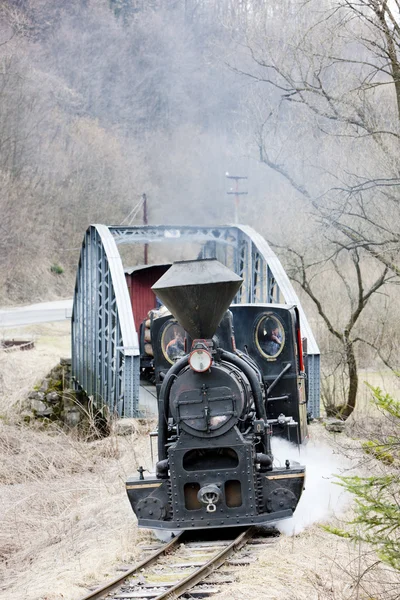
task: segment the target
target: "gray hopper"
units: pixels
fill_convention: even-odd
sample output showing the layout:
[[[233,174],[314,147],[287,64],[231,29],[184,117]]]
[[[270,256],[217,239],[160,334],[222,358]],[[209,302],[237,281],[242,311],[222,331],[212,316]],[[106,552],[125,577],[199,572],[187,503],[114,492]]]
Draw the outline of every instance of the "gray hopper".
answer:
[[[151,288],[171,312],[183,328],[188,332],[192,339],[197,339],[201,338],[208,339],[213,336],[222,318],[243,282],[239,276],[215,259],[205,259],[192,261],[176,262],[170,268]]]

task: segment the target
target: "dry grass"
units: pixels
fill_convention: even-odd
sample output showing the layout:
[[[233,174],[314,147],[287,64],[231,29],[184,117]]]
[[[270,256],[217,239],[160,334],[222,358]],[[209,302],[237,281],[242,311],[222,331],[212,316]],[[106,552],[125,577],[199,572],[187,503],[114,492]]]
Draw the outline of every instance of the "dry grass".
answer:
[[[62,356],[69,356],[69,329],[67,323],[27,327],[22,333],[26,338],[29,334],[37,339],[34,351],[0,353],[0,582],[0,598],[7,600],[12,597],[22,600],[72,600],[85,595],[86,586],[102,580],[118,561],[133,561],[138,557],[137,540],[149,534],[137,531],[136,522],[127,500],[124,485],[126,476],[133,473],[139,463],[150,469],[150,457],[146,426],[142,424],[132,436],[120,437],[113,436],[96,442],[88,443],[74,439],[53,426],[46,429],[25,425],[17,415],[24,406],[26,396],[35,384],[39,383]],[[9,335],[21,336],[21,330]]]
[[[4,561],[0,579],[4,581],[0,594],[0,598],[39,599],[54,600],[64,598],[76,599],[83,595],[83,585],[102,580],[115,561],[134,561],[137,557],[136,542],[139,534],[125,494],[124,485],[125,477],[134,471],[138,461],[145,466],[149,465],[147,441],[142,431],[137,436],[118,438],[118,444],[111,438],[88,444],[71,440],[64,436],[54,437],[47,433],[35,433],[24,428],[20,430],[25,457],[19,456],[17,461],[18,475],[10,473],[9,479],[19,479],[19,483],[0,486],[1,523],[0,552]],[[0,436],[4,434],[3,426]]]
[[[21,351],[17,350],[9,351],[0,350],[0,417],[13,420],[22,408],[27,395],[33,388],[35,384],[41,382],[48,372],[58,362],[60,357],[71,356],[70,343],[70,325],[69,321],[59,323],[43,324],[34,325],[12,329],[5,329],[0,331],[1,336],[8,339],[16,338],[31,339],[35,340],[35,349],[28,351]]]
[[[377,558],[367,554],[365,549],[355,548],[346,541],[323,531],[317,524],[305,530],[302,534],[291,537],[282,536],[276,544],[264,550],[255,564],[239,570],[236,583],[215,596],[215,600],[258,600],[262,598],[266,600],[379,600],[395,600],[395,587],[400,581],[380,565],[371,566]]]
[[[0,420],[0,562],[0,600],[77,600],[86,594],[88,589],[114,575],[119,564],[135,562],[139,557],[138,541],[149,538],[150,532],[138,530],[123,487],[126,476],[134,473],[138,463],[150,469],[150,454],[146,427],[143,423],[132,436],[109,438],[89,443],[75,439],[54,428],[43,430],[22,424],[16,416],[26,394],[57,362],[60,356],[68,355],[69,333],[65,324],[36,327],[37,344],[35,351],[0,354],[0,409],[3,416]],[[359,577],[373,559],[344,540],[324,532],[315,521],[330,520],[340,517],[344,510],[342,501],[332,490],[331,473],[349,465],[341,450],[341,443],[331,444],[332,439],[319,425],[312,429],[312,440],[304,456],[308,466],[307,490],[299,516],[301,533],[290,536],[283,535],[275,546],[264,551],[255,565],[235,570],[236,583],[216,596],[216,600],[254,599],[293,600],[390,600],[396,597],[385,586],[392,585],[393,575],[382,571],[381,565],[370,569],[365,577]],[[283,446],[282,453],[288,453],[287,447]],[[337,442],[345,438],[336,435]],[[367,575],[370,580],[363,588]],[[320,503],[316,511],[315,499]]]

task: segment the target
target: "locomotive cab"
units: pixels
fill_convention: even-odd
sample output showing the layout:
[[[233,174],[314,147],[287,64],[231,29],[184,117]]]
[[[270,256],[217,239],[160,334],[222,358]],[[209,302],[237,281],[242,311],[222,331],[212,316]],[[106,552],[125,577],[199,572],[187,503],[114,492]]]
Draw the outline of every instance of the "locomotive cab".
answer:
[[[161,361],[170,359],[175,362],[166,370],[160,368],[158,387],[158,459],[155,476],[143,478],[143,469],[139,468],[139,477],[129,478],[126,484],[128,496],[140,526],[170,530],[194,528],[239,526],[277,521],[292,516],[304,487],[305,468],[287,460],[284,467],[275,467],[271,450],[271,436],[278,419],[268,417],[268,391],[278,386],[277,376],[260,367],[257,357],[250,352],[247,343],[247,354],[236,352],[232,325],[240,308],[226,312],[242,281],[238,276],[214,259],[175,264],[152,288],[174,316],[155,325],[154,336],[161,343],[157,347]],[[169,342],[165,338],[168,325],[171,330],[171,341],[179,339],[178,324],[185,332],[184,354],[172,359],[168,353]],[[281,352],[286,364],[292,364],[295,350],[290,354],[288,349]],[[292,321],[289,316],[283,330],[288,336]],[[265,318],[253,314],[250,318],[256,319]],[[290,372],[287,368],[279,380]],[[270,324],[264,323],[263,332]],[[280,318],[285,322],[283,312]]]
[[[257,365],[261,373],[265,392],[266,409],[268,420],[272,428],[273,435],[278,435],[298,444],[307,440],[307,415],[306,376],[304,364],[303,347],[300,331],[299,316],[297,307],[277,304],[239,304],[229,307],[233,314],[235,337],[237,348],[248,354]]]

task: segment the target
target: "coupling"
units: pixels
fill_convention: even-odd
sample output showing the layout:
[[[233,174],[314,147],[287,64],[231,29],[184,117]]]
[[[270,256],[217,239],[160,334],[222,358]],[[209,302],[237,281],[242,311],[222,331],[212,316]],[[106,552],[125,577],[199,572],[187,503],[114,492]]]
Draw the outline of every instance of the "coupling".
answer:
[[[206,512],[212,513],[216,511],[216,504],[220,501],[221,497],[221,491],[217,484],[210,484],[205,486],[200,489],[197,495],[199,502],[206,506]]]

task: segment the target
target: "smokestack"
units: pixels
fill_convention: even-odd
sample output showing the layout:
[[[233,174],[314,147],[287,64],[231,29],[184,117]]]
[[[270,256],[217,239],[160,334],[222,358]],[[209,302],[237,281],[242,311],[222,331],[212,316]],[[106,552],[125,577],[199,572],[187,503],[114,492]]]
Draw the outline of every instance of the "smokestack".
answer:
[[[207,339],[212,338],[222,318],[243,282],[239,276],[215,259],[199,260],[176,262],[170,268],[152,287],[152,289],[174,316],[182,327],[186,330],[192,339]]]

